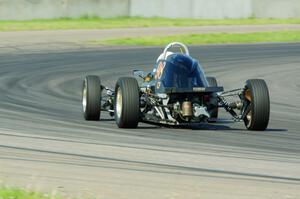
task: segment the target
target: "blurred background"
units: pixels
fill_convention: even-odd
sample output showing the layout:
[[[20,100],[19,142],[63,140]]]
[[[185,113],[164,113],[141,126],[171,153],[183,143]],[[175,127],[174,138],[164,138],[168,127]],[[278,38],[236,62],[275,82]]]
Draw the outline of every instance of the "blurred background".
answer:
[[[19,20],[42,19],[65,18],[94,17],[101,17],[101,18],[126,16],[129,17],[154,17],[177,18],[213,19],[258,18],[300,18],[300,4],[299,0],[175,0],[114,0],[0,0],[0,20]]]

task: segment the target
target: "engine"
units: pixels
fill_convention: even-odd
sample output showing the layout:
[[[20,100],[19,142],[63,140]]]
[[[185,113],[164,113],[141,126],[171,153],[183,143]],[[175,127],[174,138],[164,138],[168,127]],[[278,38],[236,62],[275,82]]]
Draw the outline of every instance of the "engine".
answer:
[[[211,99],[209,95],[195,96],[191,95],[181,96],[171,95],[169,103],[170,107],[170,111],[173,118],[180,122],[197,122],[204,121],[210,118],[209,109],[211,107],[210,100]]]

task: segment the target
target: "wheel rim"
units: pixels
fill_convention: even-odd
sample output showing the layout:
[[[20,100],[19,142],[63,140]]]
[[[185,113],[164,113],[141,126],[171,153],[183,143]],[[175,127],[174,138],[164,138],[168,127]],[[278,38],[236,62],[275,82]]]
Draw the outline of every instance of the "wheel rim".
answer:
[[[252,120],[252,111],[251,111],[246,115],[247,123],[247,127],[249,128],[251,124]]]
[[[122,92],[120,86],[117,90],[117,94],[116,105],[116,113],[118,118],[120,118],[122,113]]]
[[[248,87],[244,94],[246,99],[249,103],[248,106],[251,106],[252,100],[251,92],[249,88]],[[247,114],[245,118],[246,118],[246,127],[249,128],[252,122],[252,111],[250,110]]]
[[[245,92],[245,98],[249,101],[251,102],[252,100],[250,89],[247,89]]]
[[[87,102],[87,83],[85,79],[83,87],[82,99],[82,103],[83,111],[85,113],[86,112]]]

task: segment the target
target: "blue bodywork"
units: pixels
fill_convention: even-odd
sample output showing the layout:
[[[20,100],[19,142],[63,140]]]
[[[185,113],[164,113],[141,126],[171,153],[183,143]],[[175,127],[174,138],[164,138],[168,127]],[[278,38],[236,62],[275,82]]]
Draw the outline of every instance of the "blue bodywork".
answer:
[[[205,74],[202,68],[197,60],[187,55],[182,54],[178,53],[175,53],[168,56],[166,60],[158,60],[152,73],[150,74],[151,80],[143,83],[141,87],[146,87],[151,88],[152,92],[157,93],[162,93],[195,92],[216,92],[223,91],[223,88],[219,87],[209,87]]]
[[[203,71],[199,64],[197,60],[194,59],[189,56],[181,54],[171,54],[165,61],[165,66],[162,75],[160,79],[161,83],[161,86],[167,88],[173,87],[183,89],[193,89],[193,87],[208,87],[208,84]]]
[[[194,88],[208,88],[208,83],[205,76],[204,72],[198,61],[187,55],[177,53],[169,55],[166,60],[160,60],[158,61],[152,74],[154,80],[149,83],[152,85],[152,90],[156,93],[165,93],[171,90],[173,92],[183,91],[186,92],[193,92]],[[158,71],[160,67],[162,67],[160,75],[157,75]]]

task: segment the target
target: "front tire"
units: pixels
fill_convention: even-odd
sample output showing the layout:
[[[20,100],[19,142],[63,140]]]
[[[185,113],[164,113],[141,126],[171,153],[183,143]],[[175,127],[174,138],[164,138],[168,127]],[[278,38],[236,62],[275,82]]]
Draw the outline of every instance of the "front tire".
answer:
[[[244,94],[245,99],[244,106],[247,105],[248,109],[243,111],[247,111],[245,115],[244,120],[245,125],[248,130],[263,131],[267,128],[269,122],[270,110],[270,102],[269,93],[267,85],[265,81],[261,79],[251,79],[246,82],[246,84]]]
[[[100,78],[97,76],[87,76],[84,81],[83,83],[82,96],[82,100],[83,114],[85,119],[88,120],[96,121],[100,119],[101,107],[101,85]]]
[[[135,78],[127,77],[122,77],[117,81],[115,89],[115,120],[119,128],[135,128],[138,126],[140,110],[139,104],[140,104],[139,88],[137,80]]]

